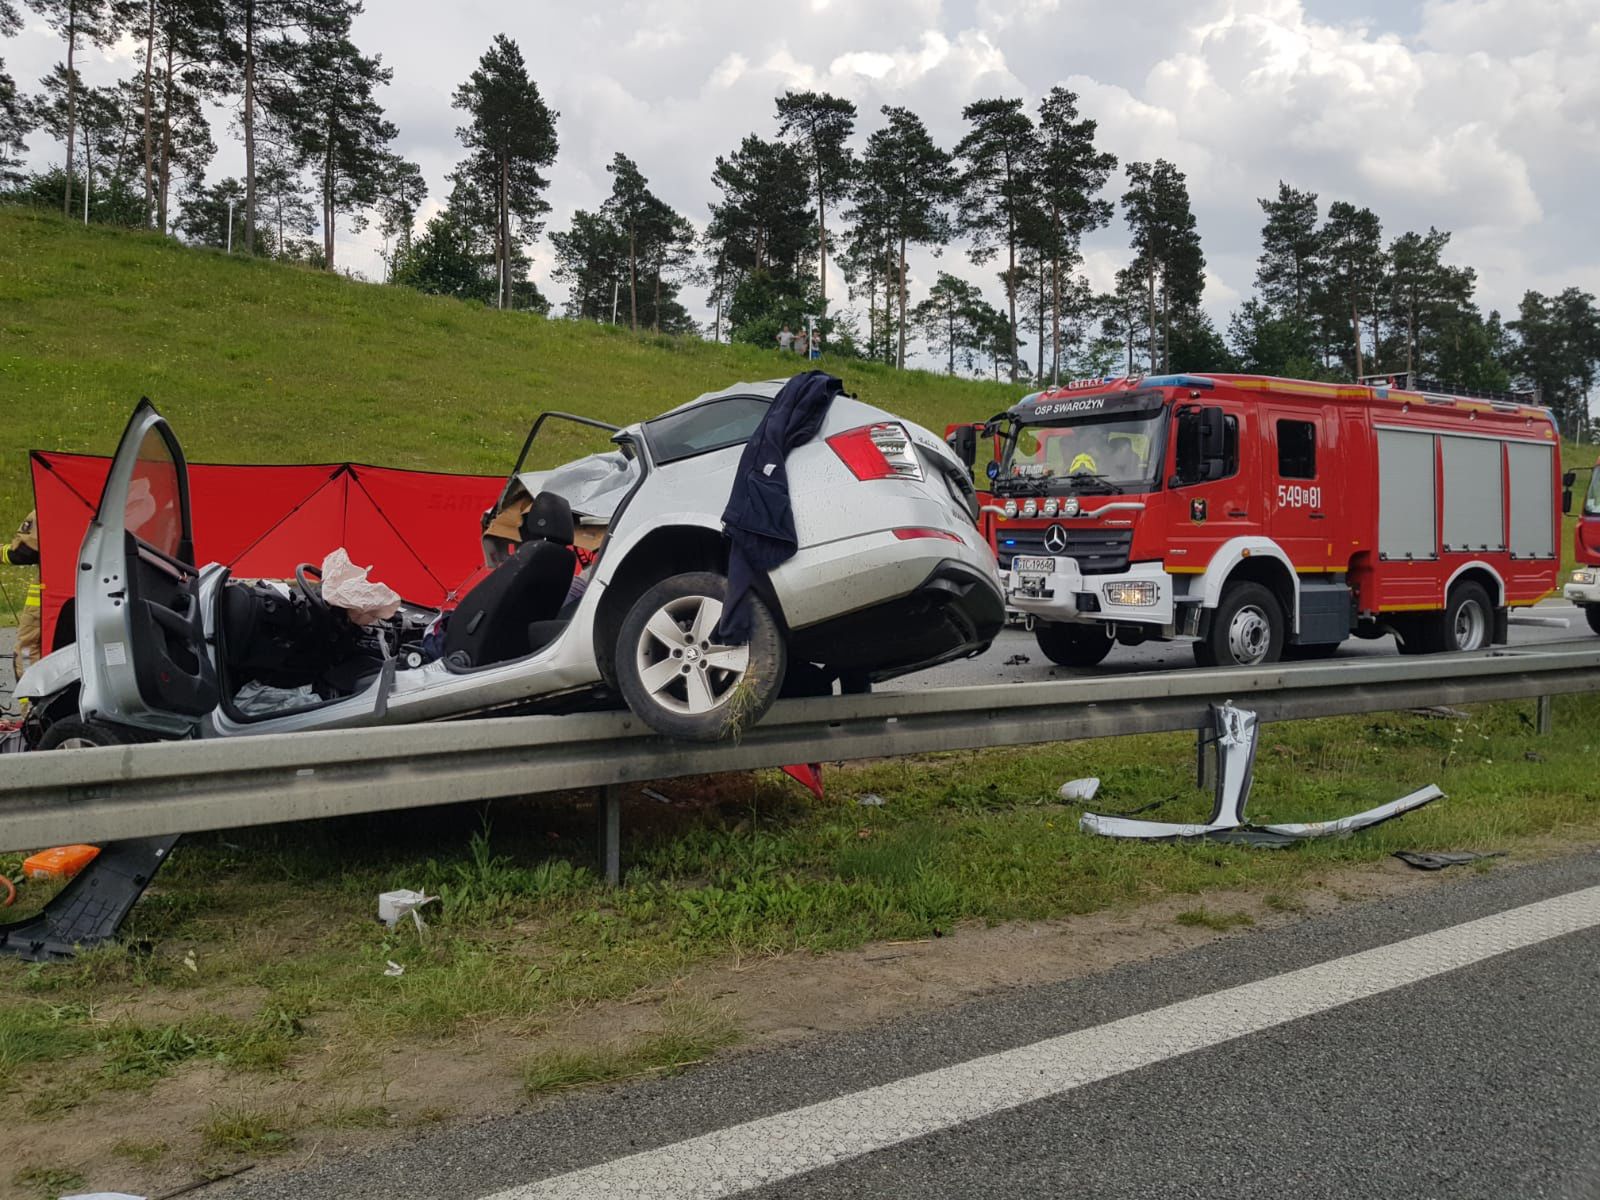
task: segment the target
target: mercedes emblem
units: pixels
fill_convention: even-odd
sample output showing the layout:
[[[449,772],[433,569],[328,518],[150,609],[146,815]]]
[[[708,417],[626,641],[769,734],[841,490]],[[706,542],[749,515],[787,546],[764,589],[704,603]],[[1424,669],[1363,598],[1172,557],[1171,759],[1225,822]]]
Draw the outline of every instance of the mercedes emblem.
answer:
[[[1059,554],[1065,550],[1068,540],[1065,532],[1059,524],[1053,524],[1047,530],[1044,537],[1044,548],[1054,554]]]

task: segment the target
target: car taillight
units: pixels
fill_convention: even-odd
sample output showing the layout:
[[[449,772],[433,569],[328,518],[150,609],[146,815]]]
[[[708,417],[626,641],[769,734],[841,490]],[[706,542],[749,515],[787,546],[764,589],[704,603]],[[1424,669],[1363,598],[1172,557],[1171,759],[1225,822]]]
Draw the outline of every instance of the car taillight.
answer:
[[[923,473],[907,430],[898,423],[885,422],[856,428],[827,438],[827,443],[859,480],[894,478],[923,479]]]
[[[898,540],[910,540],[926,538],[944,539],[959,543],[964,540],[957,534],[951,531],[930,527],[900,527],[891,531]]]

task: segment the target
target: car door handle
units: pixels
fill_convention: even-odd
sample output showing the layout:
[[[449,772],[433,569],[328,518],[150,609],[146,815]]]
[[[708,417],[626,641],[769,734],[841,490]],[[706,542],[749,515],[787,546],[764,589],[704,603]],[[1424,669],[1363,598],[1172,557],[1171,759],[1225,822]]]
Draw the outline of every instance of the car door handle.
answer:
[[[1325,519],[1325,514],[1321,512],[1313,512],[1308,515],[1311,520],[1321,520]]]
[[[1249,515],[1247,510],[1239,509],[1228,509],[1227,516],[1234,518],[1243,518]]]

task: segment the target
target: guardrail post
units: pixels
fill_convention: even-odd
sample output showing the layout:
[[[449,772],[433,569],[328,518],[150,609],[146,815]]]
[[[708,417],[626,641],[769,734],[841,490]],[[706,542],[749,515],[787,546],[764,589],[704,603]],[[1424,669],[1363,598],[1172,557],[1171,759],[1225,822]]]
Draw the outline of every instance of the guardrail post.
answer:
[[[1537,697],[1536,708],[1536,732],[1540,735],[1547,735],[1551,733],[1553,728],[1553,710],[1552,697],[1547,695]]]
[[[597,803],[597,814],[599,863],[608,886],[617,886],[620,882],[620,810],[621,790],[615,785],[607,785],[600,789],[601,794]]]

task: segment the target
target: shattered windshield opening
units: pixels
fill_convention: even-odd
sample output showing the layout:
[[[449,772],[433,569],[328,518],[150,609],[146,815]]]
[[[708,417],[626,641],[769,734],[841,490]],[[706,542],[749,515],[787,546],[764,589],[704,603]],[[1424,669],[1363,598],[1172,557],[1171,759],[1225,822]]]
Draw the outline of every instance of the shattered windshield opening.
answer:
[[[1014,424],[996,486],[999,491],[1059,494],[1074,492],[1142,492],[1155,490],[1164,449],[1164,409],[1146,414],[1109,414],[1056,423]]]

